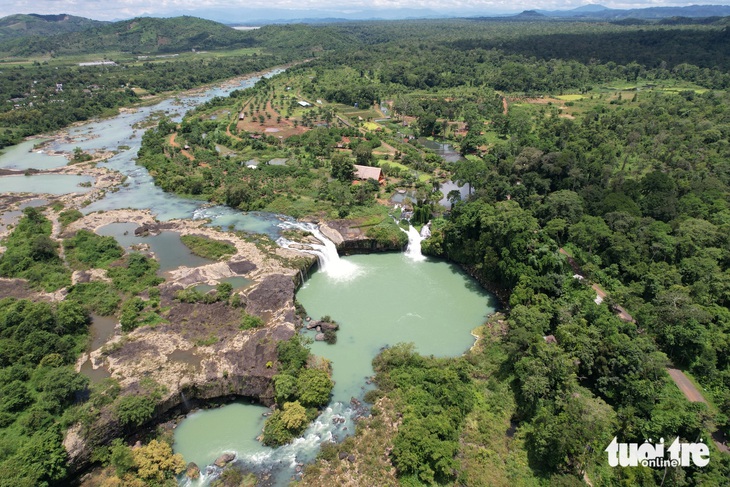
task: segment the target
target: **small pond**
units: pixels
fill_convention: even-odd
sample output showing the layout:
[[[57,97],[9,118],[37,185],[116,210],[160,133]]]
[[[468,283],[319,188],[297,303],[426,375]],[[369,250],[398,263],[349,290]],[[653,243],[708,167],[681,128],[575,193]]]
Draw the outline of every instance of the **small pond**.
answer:
[[[133,245],[148,244],[160,264],[159,272],[164,273],[182,266],[196,267],[215,262],[193,254],[189,248],[183,244],[180,238],[180,233],[171,231],[162,231],[159,235],[141,236],[135,236],[134,231],[139,225],[132,223],[112,223],[97,230],[97,234],[114,237],[124,248],[129,250]]]
[[[45,141],[32,139],[6,149],[0,155],[0,168],[6,169],[19,170],[34,169],[43,170],[66,166],[69,160],[64,156],[58,155],[50,155],[40,150],[34,150],[34,146]]]
[[[89,176],[85,176],[61,174],[38,174],[28,176],[22,175],[4,176],[0,178],[0,193],[33,193],[40,194],[44,193],[51,194],[84,193],[89,191],[93,188],[78,186],[81,184],[94,183],[94,178]]]
[[[235,276],[218,280],[221,282],[225,282],[231,284],[234,292],[244,289],[253,283],[255,281],[239,276]],[[206,284],[199,284],[195,286],[195,290],[204,294],[216,288],[218,286]]]

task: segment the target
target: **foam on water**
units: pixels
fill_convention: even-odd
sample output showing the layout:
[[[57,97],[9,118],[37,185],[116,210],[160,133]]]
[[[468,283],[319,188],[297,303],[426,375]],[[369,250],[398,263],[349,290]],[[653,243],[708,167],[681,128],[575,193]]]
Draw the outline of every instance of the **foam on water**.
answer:
[[[321,244],[308,243],[304,244],[293,242],[283,237],[279,238],[277,242],[280,246],[312,254],[317,256],[320,270],[331,279],[337,281],[350,281],[363,274],[362,269],[354,263],[341,259],[333,242],[323,234],[315,224],[302,222],[282,222],[279,227],[285,229],[296,229],[311,233]]]

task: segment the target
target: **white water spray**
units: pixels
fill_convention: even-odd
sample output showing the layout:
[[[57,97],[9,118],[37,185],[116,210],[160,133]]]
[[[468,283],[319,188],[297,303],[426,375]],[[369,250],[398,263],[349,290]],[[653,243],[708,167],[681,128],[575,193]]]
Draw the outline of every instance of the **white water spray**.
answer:
[[[401,229],[403,232],[407,233],[408,239],[408,244],[405,252],[405,256],[416,262],[423,261],[427,258],[423,255],[421,251],[421,243],[424,238],[421,235],[416,228],[409,224],[409,228],[407,232]]]
[[[421,242],[426,238],[431,237],[430,226],[430,222],[423,226],[420,233],[410,224],[408,231],[404,230],[398,223],[398,221],[394,218],[399,229],[408,235],[408,242],[405,253],[405,256],[416,262],[424,261],[427,258],[422,254],[421,247]]]
[[[421,238],[423,239],[427,238],[431,236],[430,226],[431,222],[429,221],[427,224],[422,227],[420,234]]]
[[[325,408],[321,413],[300,436],[289,443],[273,449],[265,447],[253,452],[245,451],[225,450],[236,454],[234,465],[245,470],[269,478],[267,485],[275,487],[285,487],[291,485],[291,480],[300,478],[298,467],[314,462],[322,444],[332,442],[338,442],[355,433],[355,418],[363,413],[363,409],[353,409],[352,405],[336,402]],[[190,480],[184,474],[180,476],[179,487],[205,487],[220,477],[223,469],[213,464],[201,467],[201,477],[197,480]]]
[[[340,259],[335,244],[321,232],[317,226],[312,223],[296,222],[282,222],[278,226],[285,229],[296,229],[311,233],[321,244],[293,242],[281,236],[276,242],[282,247],[297,250],[315,255],[318,259],[320,270],[325,273],[328,277],[338,281],[346,281],[351,280],[360,275],[363,271],[355,263]]]

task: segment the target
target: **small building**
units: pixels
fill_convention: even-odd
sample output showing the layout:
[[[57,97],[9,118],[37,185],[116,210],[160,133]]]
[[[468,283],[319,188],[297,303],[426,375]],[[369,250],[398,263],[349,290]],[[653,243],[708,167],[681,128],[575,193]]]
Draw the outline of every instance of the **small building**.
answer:
[[[241,121],[245,119],[245,113],[243,112],[242,111],[239,115],[239,120],[241,120]]]
[[[116,66],[117,64],[116,62],[112,61],[96,61],[92,62],[86,62],[78,63],[78,66],[82,67],[93,66]]]
[[[369,179],[373,179],[380,184],[385,184],[385,177],[383,176],[381,168],[377,167],[366,166],[358,165],[354,165],[355,171],[355,182],[360,181],[366,181]]]
[[[298,104],[303,107],[310,107],[311,105],[310,103],[306,101],[301,100],[297,102],[299,103]]]

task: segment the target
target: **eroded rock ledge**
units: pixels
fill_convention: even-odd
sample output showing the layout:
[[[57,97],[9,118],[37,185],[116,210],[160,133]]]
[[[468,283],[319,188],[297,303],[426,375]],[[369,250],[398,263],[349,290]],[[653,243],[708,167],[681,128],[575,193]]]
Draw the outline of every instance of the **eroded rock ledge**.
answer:
[[[68,226],[62,234],[69,235],[83,228],[93,230],[114,222],[135,222],[141,234],[155,234],[165,230],[200,235],[229,242],[236,247],[236,253],[226,261],[191,268],[182,267],[166,273],[167,281],[161,286],[160,309],[168,309],[165,315],[167,322],[154,327],[144,326],[124,335],[116,334],[103,346],[79,359],[78,368],[88,359],[93,369],[102,370],[120,383],[124,395],[144,393],[142,382],[147,377],[162,386],[165,392],[156,405],[154,415],[147,424],[158,424],[187,402],[201,402],[238,396],[256,399],[267,406],[275,402],[272,378],[277,372],[276,343],[294,336],[298,322],[294,306],[294,297],[302,271],[306,271],[316,261],[315,256],[277,247],[263,247],[236,234],[206,227],[204,221],[178,220],[160,223],[146,210],[115,210],[89,214]],[[71,468],[78,472],[90,466],[94,446],[107,444],[114,438],[134,433],[120,425],[112,406],[106,406],[93,424],[86,428],[76,425],[68,431],[64,444],[68,450]],[[231,276],[243,276],[254,282],[238,293],[247,313],[260,317],[266,325],[254,330],[240,330],[241,310],[224,303],[186,303],[175,300],[176,291],[198,283],[213,284]],[[338,220],[321,225],[323,233],[337,244],[341,252],[365,252],[399,250],[381,245],[367,237],[354,221]],[[87,277],[92,280],[104,278],[90,273]]]
[[[274,401],[272,378],[277,372],[277,343],[296,334],[297,319],[294,306],[294,295],[300,276],[300,265],[311,266],[316,259],[291,250],[257,245],[236,234],[206,227],[204,221],[176,220],[159,224],[148,211],[130,210],[117,210],[90,214],[68,226],[63,234],[70,234],[83,228],[93,230],[110,223],[132,222],[149,231],[171,230],[185,234],[195,234],[229,242],[236,247],[236,253],[227,260],[193,268],[181,267],[166,274],[168,280],[160,286],[160,306],[167,323],[141,327],[125,335],[116,334],[103,346],[84,355],[77,364],[78,370],[89,359],[93,370],[107,374],[119,382],[123,396],[144,393],[143,380],[151,379],[165,391],[156,405],[154,415],[146,424],[157,424],[187,401],[204,401],[235,396],[252,398],[270,406]],[[133,431],[123,429],[112,406],[104,407],[96,420],[88,427],[75,426],[67,433],[64,443],[68,451],[71,468],[78,472],[90,466],[92,449],[96,446],[109,443],[113,438],[130,435]],[[223,302],[208,303],[202,302],[188,303],[175,300],[176,292],[190,285],[202,283],[213,284],[231,276],[243,276],[252,281],[251,285],[237,292],[246,313],[260,317],[265,326],[251,330],[240,330],[242,308]],[[104,278],[89,273],[88,279]]]
[[[320,231],[331,240],[335,243],[339,252],[349,254],[379,252],[396,251],[400,251],[404,250],[401,246],[387,243],[380,242],[373,238],[367,236],[365,230],[359,226],[357,221],[342,219],[340,220],[333,220],[325,222],[320,225]]]

